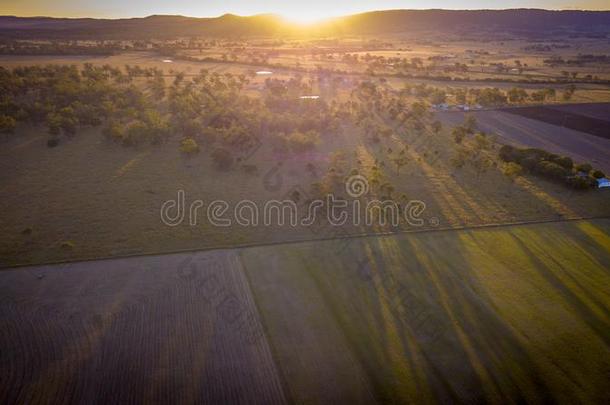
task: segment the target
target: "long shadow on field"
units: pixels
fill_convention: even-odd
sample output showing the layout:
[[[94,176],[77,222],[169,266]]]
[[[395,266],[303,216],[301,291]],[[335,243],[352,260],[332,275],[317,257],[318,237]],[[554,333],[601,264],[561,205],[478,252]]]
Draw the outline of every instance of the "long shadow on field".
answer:
[[[400,245],[392,237],[365,241],[361,250],[367,254],[369,275],[365,285],[356,282],[355,290],[366,290],[365,295],[355,302],[343,302],[331,283],[325,287],[323,282],[318,283],[327,291],[323,294],[352,347],[378,389],[382,400],[412,398],[413,392],[402,392],[401,389],[412,390],[419,395],[429,394],[438,401],[479,403],[498,398],[527,399],[521,392],[528,392],[541,401],[553,399],[549,389],[540,377],[536,366],[519,340],[508,326],[495,312],[482,287],[468,270],[473,265],[456,249],[446,251],[431,249],[430,244],[422,245],[413,238]],[[440,336],[433,332],[441,327]]]
[[[578,240],[580,241],[584,247],[581,247],[583,253],[593,260],[608,274],[610,274],[610,235],[603,229],[591,222],[589,221],[579,223],[573,228],[579,232]],[[604,220],[603,223],[608,224],[607,226],[610,230],[610,220]],[[588,252],[595,252],[595,258]]]
[[[610,347],[610,325],[607,318],[605,319],[599,316],[570,288],[562,281],[558,274],[560,273],[571,278],[571,282],[577,285],[582,291],[586,291],[579,282],[570,275],[570,269],[563,265],[554,258],[546,255],[546,259],[553,265],[549,266],[547,262],[540,259],[541,250],[532,248],[526,241],[522,240],[520,236],[512,234],[512,236],[535,265],[535,269],[540,273],[559,294],[565,298],[565,302],[569,303],[576,312],[580,315],[580,319],[586,322],[597,335],[605,342],[606,346]],[[594,303],[597,308],[608,315],[608,308],[601,302],[597,300],[591,295],[586,298]],[[556,267],[559,271],[552,269]]]
[[[468,361],[482,383],[478,388],[480,397],[476,400],[505,399],[511,398],[518,401],[529,399],[523,394],[527,392],[536,396],[538,402],[553,399],[550,390],[540,378],[537,367],[513,331],[497,312],[485,288],[478,280],[472,268],[483,264],[474,263],[461,253],[468,247],[462,242],[420,244],[417,239],[411,239],[409,244],[427,276],[427,280],[436,291],[435,299],[440,301],[445,319],[450,320],[446,334],[454,344],[459,344],[466,354],[464,361]],[[447,251],[443,246],[458,246]],[[446,348],[436,345],[437,352]],[[451,240],[456,236],[443,235]],[[518,376],[527,376],[524,382]],[[448,378],[454,379],[455,375],[449,374]]]

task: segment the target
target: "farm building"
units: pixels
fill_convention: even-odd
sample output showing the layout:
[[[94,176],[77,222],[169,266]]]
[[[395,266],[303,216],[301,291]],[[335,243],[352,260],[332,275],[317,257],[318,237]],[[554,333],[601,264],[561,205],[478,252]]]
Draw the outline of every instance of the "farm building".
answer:
[[[597,179],[598,187],[599,188],[610,188],[610,180],[606,178],[600,178],[602,179]]]

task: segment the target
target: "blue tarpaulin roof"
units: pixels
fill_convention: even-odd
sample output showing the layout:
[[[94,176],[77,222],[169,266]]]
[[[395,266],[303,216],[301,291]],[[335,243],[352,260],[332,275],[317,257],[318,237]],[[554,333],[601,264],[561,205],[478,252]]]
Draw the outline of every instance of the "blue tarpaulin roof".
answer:
[[[600,178],[602,179],[597,179],[598,184],[598,188],[601,188],[610,187],[610,180],[606,178]]]

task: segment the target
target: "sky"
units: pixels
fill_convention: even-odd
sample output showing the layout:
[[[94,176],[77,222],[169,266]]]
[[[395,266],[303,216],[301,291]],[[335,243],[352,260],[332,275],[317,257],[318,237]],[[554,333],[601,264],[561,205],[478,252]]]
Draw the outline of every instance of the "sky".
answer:
[[[215,17],[227,13],[242,15],[251,15],[265,13],[279,14],[290,20],[308,22],[326,18],[373,10],[394,9],[428,9],[433,8],[456,9],[484,9],[527,8],[610,10],[610,0],[508,0],[503,1],[467,0],[429,0],[425,1],[403,0],[272,0],[265,1],[255,0],[227,0],[219,1],[197,0],[0,0],[0,15],[71,17],[121,18],[126,17],[140,17],[156,14],[173,14],[198,17]]]

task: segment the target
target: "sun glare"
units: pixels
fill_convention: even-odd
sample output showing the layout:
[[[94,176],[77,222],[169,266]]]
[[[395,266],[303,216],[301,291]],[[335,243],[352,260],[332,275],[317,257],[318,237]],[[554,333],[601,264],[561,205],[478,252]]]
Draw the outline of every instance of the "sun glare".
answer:
[[[307,25],[314,24],[329,18],[334,17],[325,13],[305,12],[292,11],[290,12],[285,12],[281,14],[282,18],[291,23],[302,25]]]

